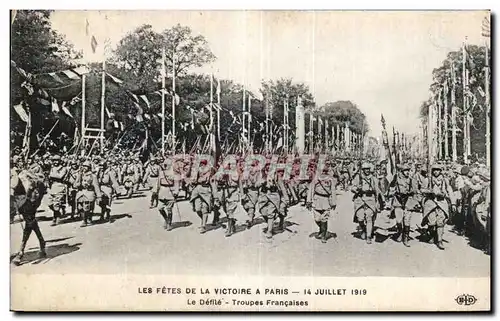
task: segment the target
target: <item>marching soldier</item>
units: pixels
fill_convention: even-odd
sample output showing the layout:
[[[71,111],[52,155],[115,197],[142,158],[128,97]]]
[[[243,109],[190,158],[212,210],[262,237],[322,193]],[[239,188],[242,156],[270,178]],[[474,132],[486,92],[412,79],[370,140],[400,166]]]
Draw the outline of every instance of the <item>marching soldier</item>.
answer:
[[[153,157],[147,167],[145,173],[144,177],[143,182],[148,184],[151,187],[154,187],[154,184],[157,180],[158,179],[161,168],[156,158]],[[152,190],[150,200],[150,207],[153,208],[158,206],[158,194],[156,189],[152,188]]]
[[[267,222],[267,226],[265,230],[265,236],[270,240],[273,236],[273,225],[277,217],[279,220],[279,230],[284,229],[284,220],[286,213],[286,207],[289,203],[288,196],[283,180],[280,176],[282,175],[279,170],[273,175],[267,175],[270,164],[266,164],[266,168],[264,170],[266,179],[261,188],[259,203],[260,210],[262,215]]]
[[[77,189],[76,200],[77,206],[77,210],[83,214],[83,219],[81,227],[85,227],[89,224],[92,224],[92,218],[94,207],[96,200],[98,204],[100,204],[102,195],[101,191],[99,187],[98,182],[96,175],[92,171],[92,166],[89,160],[82,163],[82,169],[80,173],[79,172],[75,181],[74,188]]]
[[[349,168],[347,162],[348,161],[343,160],[342,163],[340,170],[340,184],[342,185],[342,189],[345,191],[346,191],[349,184],[350,178]]]
[[[67,189],[66,183],[66,179],[68,171],[67,167],[63,166],[60,162],[60,156],[55,154],[52,158],[52,165],[49,176],[50,189],[49,192],[49,201],[48,206],[53,212],[53,218],[51,226],[57,225],[61,217],[65,216],[65,205]]]
[[[202,173],[198,172],[196,177],[194,177],[192,183],[194,187],[191,193],[190,203],[192,203],[193,209],[201,219],[200,234],[203,234],[207,232],[207,223],[208,217],[211,211],[214,206],[218,206],[218,199],[215,199],[216,188],[214,182],[212,178],[212,170],[209,170]],[[200,165],[207,166],[207,162],[206,160],[202,160]]]
[[[448,183],[444,178],[442,174],[442,167],[438,163],[431,166],[431,175],[427,187],[423,189],[424,196],[423,217],[422,225],[427,225],[430,238],[429,242],[434,242],[440,250],[444,250],[443,239],[444,227],[448,218],[450,210],[450,196],[452,192]]]
[[[239,173],[236,171],[231,171],[231,174],[225,174],[217,180],[220,189],[220,193],[218,193],[219,201],[223,208],[227,216],[228,221],[225,236],[228,237],[235,233],[236,227],[235,225],[236,223],[235,213],[239,204],[243,193],[242,188],[242,184]],[[231,170],[231,164],[228,164],[226,169]]]
[[[252,227],[254,218],[258,208],[259,192],[260,186],[262,183],[261,171],[258,170],[258,161],[254,161],[250,170],[247,176],[242,178],[243,194],[242,192],[243,197],[242,204],[244,208],[248,215],[247,225],[247,229],[250,229]]]
[[[19,265],[24,255],[25,248],[32,231],[34,231],[39,241],[39,258],[43,258],[46,257],[45,247],[46,243],[44,239],[36,219],[36,212],[41,203],[45,187],[43,174],[39,173],[32,173],[27,170],[22,170],[18,173],[14,172],[10,182],[10,195],[12,200],[11,204],[14,208],[13,211],[21,214],[25,222],[20,250],[13,260],[13,264]]]
[[[121,183],[124,185],[127,190],[127,196],[129,199],[138,188],[138,182],[139,172],[137,168],[135,163],[133,162],[131,158],[126,158],[123,166],[121,171],[122,175],[122,179]]]
[[[328,172],[328,178],[318,177],[318,175],[314,175],[311,182],[308,190],[307,203],[307,208],[314,212],[314,219],[319,228],[319,232],[316,238],[321,239],[322,243],[327,243],[328,225],[328,220],[336,208],[336,180],[333,176],[333,174],[330,169],[330,163],[328,159],[325,165],[326,169]],[[326,173],[320,173],[324,175]]]
[[[376,179],[372,173],[372,165],[366,162],[362,164],[361,170],[353,181],[352,191],[354,194],[353,198],[354,204],[354,222],[359,224],[360,229],[362,232],[361,237],[368,244],[372,244],[372,235],[375,216],[379,209],[377,200],[380,198],[385,204],[385,198],[380,191]]]
[[[71,219],[74,219],[74,217],[76,209],[76,195],[77,191],[74,187],[75,182],[78,175],[78,163],[75,159],[71,159],[73,160],[70,160],[70,167],[68,171],[66,179],[68,195],[68,203],[71,207]]]
[[[153,189],[157,196],[160,203],[159,210],[160,215],[164,218],[164,228],[168,231],[172,230],[173,210],[179,191],[179,180],[176,178],[173,167],[173,161],[171,157],[166,157],[159,170],[159,175]]]
[[[106,160],[102,160],[100,166],[101,167],[98,174],[98,182],[100,186],[102,194],[101,200],[99,204],[101,208],[101,221],[108,221],[109,223],[113,223],[113,219],[112,219],[110,214],[113,197],[117,193],[119,189],[119,185],[117,179],[117,175],[115,171],[111,165]]]
[[[414,203],[412,199],[409,203],[409,198],[413,196],[412,191],[412,183],[409,176],[410,168],[406,165],[401,165],[399,170],[394,177],[390,185],[389,197],[391,198],[391,204],[393,215],[395,216],[397,229],[396,241],[400,243],[402,238],[404,246],[409,247],[409,236],[411,220],[411,211],[414,210]]]

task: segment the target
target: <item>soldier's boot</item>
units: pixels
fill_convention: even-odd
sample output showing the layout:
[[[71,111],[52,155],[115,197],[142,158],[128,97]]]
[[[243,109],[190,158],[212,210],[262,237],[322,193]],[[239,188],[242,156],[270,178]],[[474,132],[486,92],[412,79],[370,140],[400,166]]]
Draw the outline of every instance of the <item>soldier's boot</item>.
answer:
[[[250,229],[252,226],[254,222],[253,223],[254,218],[254,214],[253,212],[249,214],[249,217],[246,223],[247,223],[247,229]]]
[[[27,226],[26,226],[23,231],[23,236],[19,252],[17,254],[14,258],[12,262],[15,265],[20,265],[22,258],[23,258],[26,245],[32,230],[31,227]]]
[[[398,243],[402,241],[404,233],[404,231],[402,223],[397,223],[397,234],[395,240]]]
[[[40,229],[38,225],[38,223],[36,223],[33,228],[33,230],[39,241],[40,250],[39,251],[39,258],[45,258],[47,254],[46,253],[45,249],[46,247],[46,243],[44,239]]]
[[[168,219],[167,214],[164,209],[160,209],[159,212],[160,214],[164,220],[164,229],[167,229],[167,223]]]
[[[371,218],[366,220],[366,242],[367,244],[371,244],[372,243],[372,239],[373,223]]]
[[[167,218],[166,227],[167,231],[171,231],[172,229],[172,219],[173,215],[171,210],[168,210],[167,213]]]
[[[230,218],[229,217],[227,227],[225,235],[226,237],[230,237],[234,232],[234,219]]]
[[[267,227],[265,236],[267,237],[265,238],[271,239],[273,235],[273,227],[274,219],[272,218],[268,218],[267,223]]]
[[[436,234],[437,244],[436,242],[437,247],[441,250],[443,250],[445,249],[443,245],[443,239],[444,227],[437,227],[436,230]]]
[[[322,222],[323,229],[321,239],[322,243],[327,243],[328,226],[328,222]]]
[[[214,211],[212,223],[212,226],[217,226],[219,224],[220,218],[220,211],[217,209],[214,210]],[[228,224],[229,226],[229,223]]]
[[[410,226],[404,226],[403,229],[403,243],[406,247],[410,247],[409,240]]]
[[[200,230],[200,234],[203,234],[207,232],[207,228],[206,228],[208,217],[209,214],[207,213],[203,213],[202,216],[202,222]]]
[[[283,231],[284,229],[284,223],[285,217],[281,215],[279,215],[279,220],[278,229],[279,231]]]
[[[321,239],[323,231],[323,225],[321,221],[315,221],[316,224],[319,228],[319,230],[315,237],[317,239]]]
[[[60,215],[59,211],[55,210],[53,210],[53,218],[52,222],[50,226],[56,226],[58,224],[58,220]]]
[[[361,233],[360,237],[362,240],[366,240],[366,224],[363,222],[359,222],[359,227],[361,231]]]
[[[434,226],[428,226],[428,231],[427,229],[428,234],[428,238],[427,242],[430,244],[432,244],[436,243],[436,227]]]
[[[86,227],[88,225],[87,218],[87,214],[83,213],[83,217],[82,222],[80,226],[81,227]]]
[[[152,193],[150,201],[150,208],[154,208],[155,207],[158,205],[158,194],[154,193]]]

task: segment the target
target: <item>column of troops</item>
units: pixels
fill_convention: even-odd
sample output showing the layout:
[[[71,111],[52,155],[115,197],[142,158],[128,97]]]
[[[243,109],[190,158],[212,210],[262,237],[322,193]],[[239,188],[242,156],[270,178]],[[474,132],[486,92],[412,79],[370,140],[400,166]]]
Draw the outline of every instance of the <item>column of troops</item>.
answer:
[[[484,165],[461,166],[448,162],[432,164],[429,175],[427,167],[417,162],[398,165],[394,175],[387,174],[387,161],[365,160],[327,157],[320,174],[318,165],[319,155],[313,156],[304,168],[300,157],[296,158],[287,176],[284,166],[272,170],[273,155],[265,155],[265,165],[255,161],[248,163],[242,155],[232,164],[226,164],[222,175],[216,175],[221,164],[206,171],[193,171],[195,155],[162,155],[151,157],[144,163],[136,156],[124,151],[88,157],[66,156],[46,154],[42,156],[36,155],[26,161],[16,154],[11,159],[11,221],[19,214],[25,223],[21,247],[13,263],[21,261],[29,235],[34,231],[40,241],[40,257],[45,255],[45,242],[35,217],[43,197],[47,195],[49,208],[52,213],[52,225],[58,225],[63,218],[80,219],[82,227],[94,224],[95,205],[100,208],[99,217],[100,221],[113,222],[111,212],[114,199],[118,196],[130,198],[141,188],[150,189],[150,208],[157,208],[167,231],[173,230],[173,211],[179,211],[177,202],[188,199],[200,220],[199,233],[206,233],[213,226],[221,225],[221,213],[225,213],[227,219],[225,235],[229,237],[235,233],[236,227],[235,213],[240,203],[247,214],[246,228],[251,229],[260,215],[266,223],[265,237],[271,239],[277,230],[283,230],[286,217],[290,206],[303,206],[312,216],[318,227],[317,238],[326,244],[328,237],[328,220],[337,210],[337,194],[352,193],[353,221],[357,227],[359,237],[371,244],[376,236],[391,234],[394,239],[409,247],[412,216],[422,218],[417,226],[423,240],[433,243],[440,249],[444,249],[443,238],[445,224],[453,224],[456,234],[480,237],[480,244],[489,254],[490,238],[490,173]],[[201,166],[208,165],[203,160]],[[286,156],[279,160],[285,162]],[[208,222],[210,215],[214,220]]]

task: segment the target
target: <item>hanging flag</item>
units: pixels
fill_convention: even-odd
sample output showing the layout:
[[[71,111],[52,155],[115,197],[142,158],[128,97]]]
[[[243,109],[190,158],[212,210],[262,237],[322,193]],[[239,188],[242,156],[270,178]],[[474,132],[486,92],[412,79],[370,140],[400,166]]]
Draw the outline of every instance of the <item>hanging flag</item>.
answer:
[[[147,95],[140,95],[140,97],[146,104],[148,108],[149,109],[150,109],[150,105],[149,101],[146,96]]]
[[[107,76],[115,83],[119,85],[123,83],[123,80],[120,79],[114,76],[109,73],[106,73]]]
[[[487,16],[483,19],[482,24],[482,36],[485,37],[490,37],[490,21],[489,16]]]
[[[34,89],[31,83],[30,83],[26,81],[21,84],[21,87],[26,89],[28,92],[28,93],[30,96],[34,94]]]
[[[47,106],[51,105],[51,102],[43,98],[38,98],[37,100],[43,105]]]
[[[96,51],[96,49],[98,45],[97,41],[94,35],[93,37],[92,35],[91,40],[91,45],[93,53],[97,52]]]
[[[123,131],[124,129],[124,127],[123,122],[121,122],[119,123],[120,127],[120,130]]]
[[[113,123],[114,128],[119,129],[120,127],[118,121],[114,120]]]
[[[57,113],[60,111],[59,107],[57,103],[57,100],[54,98],[52,98],[51,102],[52,112]]]
[[[49,75],[56,81],[62,84],[66,83],[54,72],[49,73]]]
[[[17,114],[18,114],[22,121],[26,122],[27,123],[29,119],[29,117],[22,105],[22,103],[19,104],[14,106],[13,106]]]
[[[66,106],[66,101],[63,101],[61,105],[61,108],[65,114],[72,118],[74,117],[72,115]]]
[[[217,79],[217,85],[216,94],[219,95],[221,94],[221,90],[220,79]]]
[[[110,118],[110,114],[111,114],[108,108],[106,107],[105,106],[105,110],[108,118]]]

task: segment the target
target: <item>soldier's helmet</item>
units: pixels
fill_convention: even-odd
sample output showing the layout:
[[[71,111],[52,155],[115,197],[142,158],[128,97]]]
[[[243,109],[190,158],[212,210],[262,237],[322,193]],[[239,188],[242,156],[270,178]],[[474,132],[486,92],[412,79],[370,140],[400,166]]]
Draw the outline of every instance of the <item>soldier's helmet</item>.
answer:
[[[465,176],[469,174],[470,168],[467,166],[462,166],[461,170],[460,168],[460,173],[461,175],[465,175]]]
[[[432,165],[431,168],[432,171],[436,170],[437,172],[437,170],[442,171],[443,168],[441,164],[437,163],[436,163]]]
[[[61,159],[62,158],[58,155],[53,155],[51,158],[52,161],[60,161]]]
[[[82,165],[82,167],[86,167],[91,168],[91,162],[89,160],[85,160]]]
[[[366,162],[364,162],[361,167],[363,170],[367,169],[371,171],[372,169],[372,165],[370,163]]]
[[[490,172],[489,170],[485,168],[486,169],[481,170],[478,174],[480,178],[484,181],[489,182],[490,180]]]
[[[407,165],[407,164],[403,164],[400,166],[400,170],[403,172],[408,171],[410,170],[410,166]]]

